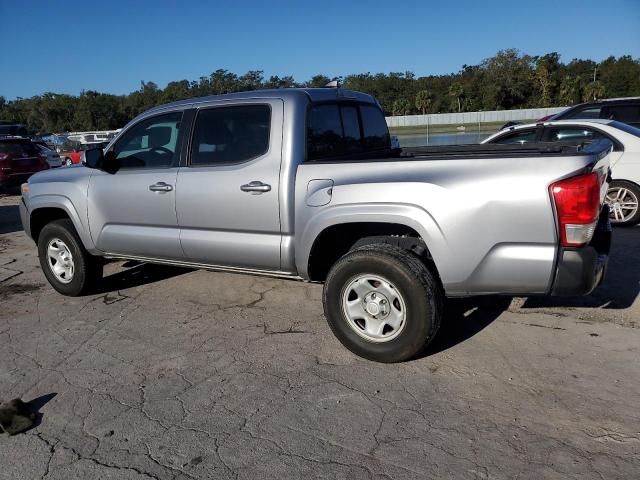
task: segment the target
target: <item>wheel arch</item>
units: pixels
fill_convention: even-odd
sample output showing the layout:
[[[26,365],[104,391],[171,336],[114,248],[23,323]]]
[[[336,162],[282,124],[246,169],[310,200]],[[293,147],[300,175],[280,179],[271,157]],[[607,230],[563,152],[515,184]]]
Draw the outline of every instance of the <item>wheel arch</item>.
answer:
[[[29,215],[30,233],[33,240],[37,243],[39,235],[46,224],[59,219],[64,218],[70,219],[85,248],[90,251],[95,249],[94,245],[91,239],[88,231],[85,227],[75,207],[69,198],[58,195],[41,195],[29,199]]]
[[[421,242],[425,260],[432,262],[437,275],[441,276],[446,268],[445,260],[447,247],[442,232],[432,217],[423,209],[414,205],[392,204],[360,204],[356,205],[344,205],[325,209],[308,222],[296,245],[296,269],[301,277],[315,281],[323,281],[331,265],[358,242],[365,238],[374,237],[384,237],[398,239],[415,239],[420,241],[398,240],[393,242],[379,238],[375,240],[384,243],[394,243],[403,248],[410,249]]]

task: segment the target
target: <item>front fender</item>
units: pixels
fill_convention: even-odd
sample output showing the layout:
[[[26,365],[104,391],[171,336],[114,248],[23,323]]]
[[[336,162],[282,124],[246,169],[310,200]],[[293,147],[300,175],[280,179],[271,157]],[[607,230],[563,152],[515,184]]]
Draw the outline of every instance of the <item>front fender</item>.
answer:
[[[340,224],[370,222],[396,224],[404,225],[413,229],[420,235],[426,244],[432,256],[434,262],[443,281],[447,271],[447,260],[451,255],[444,234],[434,219],[425,209],[413,204],[381,203],[360,203],[356,204],[343,204],[326,207],[309,219],[300,236],[296,236],[295,259],[297,273],[305,279],[309,278],[308,266],[310,254],[315,241],[326,228]]]
[[[30,223],[34,212],[43,208],[55,208],[63,210],[71,220],[85,248],[91,253],[96,253],[97,251],[89,233],[88,226],[79,213],[71,200],[67,197],[63,195],[53,194],[42,194],[29,197],[26,207],[28,211]]]

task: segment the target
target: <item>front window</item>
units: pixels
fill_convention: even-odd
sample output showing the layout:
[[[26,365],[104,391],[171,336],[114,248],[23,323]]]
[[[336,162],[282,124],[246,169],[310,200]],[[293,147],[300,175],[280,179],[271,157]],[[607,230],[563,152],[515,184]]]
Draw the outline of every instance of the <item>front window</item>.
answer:
[[[163,168],[170,167],[179,153],[177,145],[182,114],[181,112],[174,112],[146,119],[131,127],[116,143],[113,150],[120,168]]]

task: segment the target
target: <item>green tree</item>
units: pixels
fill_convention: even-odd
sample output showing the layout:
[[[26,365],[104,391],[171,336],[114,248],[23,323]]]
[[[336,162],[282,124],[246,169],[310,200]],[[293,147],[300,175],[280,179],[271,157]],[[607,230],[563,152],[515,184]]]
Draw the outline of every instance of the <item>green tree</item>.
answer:
[[[596,100],[604,97],[605,91],[605,87],[603,83],[597,80],[588,83],[584,88],[583,93],[583,99],[586,103],[586,101]]]
[[[418,111],[420,111],[424,116],[431,105],[431,93],[427,90],[421,90],[417,92],[415,100],[415,106]]]
[[[582,97],[582,91],[581,78],[578,76],[574,76],[566,75],[562,80],[559,90],[558,100],[561,105],[572,105],[580,102]]]
[[[534,71],[534,77],[539,87],[541,99],[540,106],[551,106],[555,98],[555,92],[558,80],[559,64],[559,54],[555,52],[537,58]]]
[[[448,93],[451,97],[455,98],[457,102],[458,112],[462,112],[462,101],[464,97],[465,93],[462,86],[459,82],[455,82],[450,85]]]
[[[410,102],[403,98],[393,101],[393,116],[404,115],[409,115],[411,108]]]
[[[305,82],[305,86],[307,87],[314,88],[319,88],[323,87],[328,83],[335,79],[330,79],[328,76],[320,74],[316,75],[314,75],[309,81]]]

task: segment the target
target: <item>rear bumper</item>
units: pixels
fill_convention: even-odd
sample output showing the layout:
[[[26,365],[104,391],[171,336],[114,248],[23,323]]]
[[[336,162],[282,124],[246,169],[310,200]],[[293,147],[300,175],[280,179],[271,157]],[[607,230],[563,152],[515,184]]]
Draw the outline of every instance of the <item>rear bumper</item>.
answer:
[[[588,246],[576,248],[560,247],[558,262],[551,294],[555,296],[572,296],[587,295],[600,285],[604,279],[606,272],[612,232],[609,220],[609,210],[606,204],[603,208],[593,239]]]

